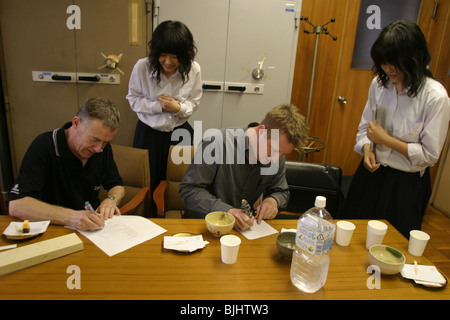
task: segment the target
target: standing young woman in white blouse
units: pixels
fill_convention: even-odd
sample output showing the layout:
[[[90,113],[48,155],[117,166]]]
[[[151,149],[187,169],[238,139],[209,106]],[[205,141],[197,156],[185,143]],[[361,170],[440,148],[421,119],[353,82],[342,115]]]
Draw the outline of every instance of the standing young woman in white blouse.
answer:
[[[199,106],[202,93],[201,71],[198,63],[194,61],[197,50],[191,32],[183,23],[176,21],[165,21],[158,25],[153,34],[152,39],[149,43],[150,52],[148,57],[138,60],[131,74],[127,98],[133,111],[137,113],[139,119],[136,128],[133,147],[149,150],[151,185],[152,192],[157,187],[160,181],[166,179],[167,162],[170,145],[179,144],[179,140],[172,141],[172,133],[176,130],[187,130],[191,141],[182,141],[182,144],[192,145],[193,129],[187,121]]]
[[[438,81],[434,80],[431,73],[427,67],[430,61],[430,56],[425,38],[417,24],[403,19],[390,24],[384,28],[371,48],[371,56],[374,62],[374,71],[377,77],[373,79],[369,89],[369,96],[358,129],[354,150],[364,157],[354,176],[345,204],[343,218],[386,219],[408,239],[410,230],[420,228],[431,193],[431,186],[429,168],[437,162],[446,138],[450,117],[450,105],[448,95],[444,87]]]

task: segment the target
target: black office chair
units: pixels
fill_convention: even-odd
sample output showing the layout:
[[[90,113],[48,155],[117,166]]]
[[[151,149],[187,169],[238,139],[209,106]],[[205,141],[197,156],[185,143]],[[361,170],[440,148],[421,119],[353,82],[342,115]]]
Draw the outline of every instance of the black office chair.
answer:
[[[343,195],[341,190],[342,176],[342,171],[339,167],[323,164],[312,163],[292,161],[286,161],[286,179],[289,187],[290,195],[290,199],[287,206],[281,209],[278,218],[296,218],[310,208],[314,206],[315,198],[320,195],[327,198],[326,208],[334,218],[338,218],[344,201]]]
[[[7,210],[6,201],[4,200],[1,186],[0,187],[0,215],[6,215],[8,214]]]

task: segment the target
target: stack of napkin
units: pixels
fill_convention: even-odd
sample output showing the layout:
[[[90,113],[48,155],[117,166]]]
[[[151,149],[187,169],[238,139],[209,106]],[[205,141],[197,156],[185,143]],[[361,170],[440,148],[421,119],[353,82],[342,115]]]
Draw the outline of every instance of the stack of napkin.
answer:
[[[195,236],[186,237],[170,236],[165,236],[163,245],[164,249],[174,250],[184,252],[192,252],[205,247],[209,243],[208,241],[204,241],[202,235]]]
[[[405,278],[414,280],[418,284],[430,287],[441,287],[446,284],[446,280],[438,270],[435,266],[420,265],[414,264],[405,264],[400,274]]]

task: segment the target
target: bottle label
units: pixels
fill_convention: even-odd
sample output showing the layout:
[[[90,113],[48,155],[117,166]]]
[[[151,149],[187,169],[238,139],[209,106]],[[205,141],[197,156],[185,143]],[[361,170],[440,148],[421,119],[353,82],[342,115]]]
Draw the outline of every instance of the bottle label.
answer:
[[[327,221],[322,221],[326,231],[322,232],[315,230],[305,224],[299,224],[296,235],[296,242],[297,246],[306,251],[312,254],[317,256],[324,255],[331,251],[332,247],[335,230],[335,225]]]

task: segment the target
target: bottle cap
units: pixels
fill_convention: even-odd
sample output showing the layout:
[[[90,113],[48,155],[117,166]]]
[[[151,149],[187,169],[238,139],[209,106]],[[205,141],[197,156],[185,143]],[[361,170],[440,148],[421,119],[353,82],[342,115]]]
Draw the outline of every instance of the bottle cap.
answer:
[[[315,205],[316,207],[325,208],[326,204],[326,198],[322,196],[317,196],[315,201]]]

